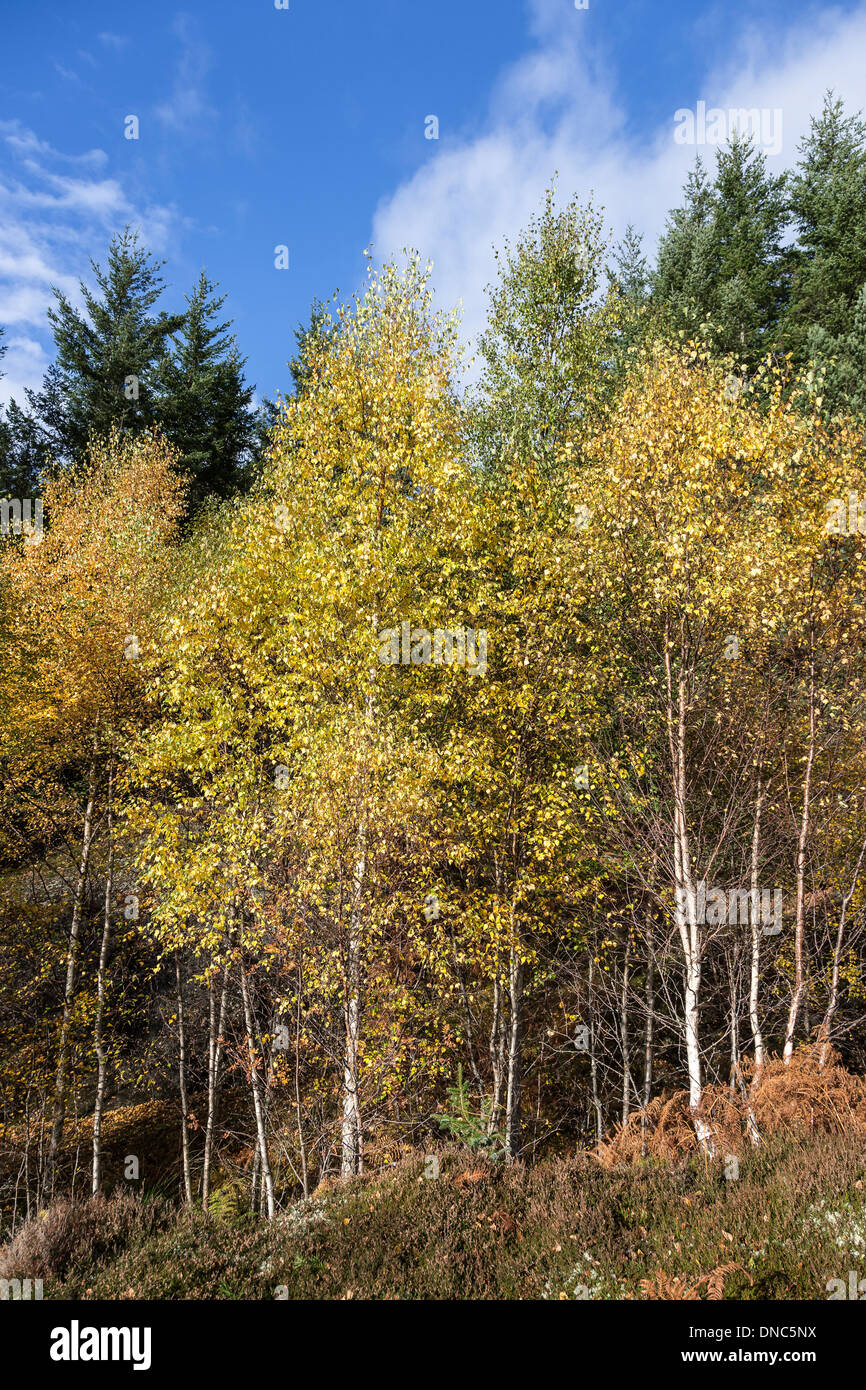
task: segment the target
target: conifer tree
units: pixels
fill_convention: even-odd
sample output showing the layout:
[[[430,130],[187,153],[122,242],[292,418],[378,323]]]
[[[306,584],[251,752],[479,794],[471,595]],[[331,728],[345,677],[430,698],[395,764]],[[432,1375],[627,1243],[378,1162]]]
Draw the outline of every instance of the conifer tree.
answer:
[[[52,363],[46,372],[41,390],[25,389],[26,406],[22,407],[13,397],[8,404],[5,418],[0,426],[0,466],[4,470],[0,487],[13,496],[35,496],[41,491],[43,473],[52,459],[64,457],[63,443],[65,432],[65,408],[59,369]]]
[[[84,313],[75,308],[61,291],[55,288],[56,306],[48,311],[57,349],[58,385],[64,408],[57,441],[65,461],[80,455],[90,436],[105,437],[113,427],[125,430],[150,427],[156,420],[156,370],[169,336],[181,328],[184,316],[154,311],[165,286],[160,273],[163,262],[156,262],[139,242],[137,233],[128,227],[111,240],[105,269],[91,261],[97,287],[94,291],[81,282]]]
[[[797,226],[797,243],[791,254],[792,291],[784,326],[784,345],[800,363],[816,348],[827,348],[830,340],[839,340],[852,330],[856,299],[866,278],[866,125],[859,115],[846,115],[842,101],[827,92],[820,117],[812,119],[810,132],[800,147],[800,159],[791,182],[791,210]],[[809,342],[811,329],[821,331]]]
[[[715,200],[712,243],[715,280],[712,309],[719,332],[718,345],[722,351],[735,353],[755,364],[774,343],[784,298],[784,279],[781,240],[787,220],[784,176],[772,176],[767,172],[765,156],[748,140],[735,133],[726,149],[719,150],[714,188]]]
[[[292,379],[292,394],[296,399],[307,391],[312,381],[314,366],[320,348],[324,350],[335,330],[335,324],[325,305],[318,299],[313,299],[307,324],[299,322],[295,330],[296,354],[289,361],[289,369]],[[254,452],[257,465],[263,461],[264,454],[279,419],[279,407],[276,401],[269,397],[263,397],[255,418],[255,439]]]
[[[160,359],[156,414],[167,436],[179,451],[179,471],[190,478],[189,506],[194,510],[208,495],[227,497],[243,486],[255,445],[256,423],[252,407],[254,389],[245,382],[243,372],[245,361],[241,356],[229,321],[218,321],[226,296],[216,296],[217,285],[202,271],[192,294],[187,297],[187,313]]]
[[[334,330],[333,320],[325,305],[318,299],[314,299],[311,306],[309,321],[306,325],[299,323],[295,333],[297,352],[289,364],[295,395],[301,395],[309,384],[318,348],[325,348]]]
[[[629,223],[622,240],[614,249],[612,266],[607,267],[607,277],[614,293],[618,298],[621,311],[617,337],[618,371],[622,374],[627,354],[643,340],[653,320],[651,312],[651,278],[648,262],[643,253],[642,235]]]
[[[706,318],[709,311],[709,284],[713,205],[712,187],[703,162],[699,155],[686,178],[683,205],[669,213],[666,231],[660,242],[653,282],[654,299],[664,308],[674,328],[692,328]]]
[[[787,218],[783,178],[767,174],[765,156],[754,148],[752,140],[735,131],[727,147],[718,151],[716,175],[711,185],[699,158],[687,179],[684,206],[672,213],[660,246],[654,289],[657,302],[667,311],[672,327],[691,333],[705,328],[717,350],[736,354],[748,363],[756,363],[775,342],[784,296],[784,265],[781,241]]]
[[[823,392],[824,404],[829,415],[844,413],[852,415],[861,422],[866,422],[866,284],[864,284],[855,303],[851,331],[835,338],[819,325],[811,325],[807,339],[808,357],[824,369]]]
[[[642,248],[642,237],[630,222],[627,227],[622,241],[615,247],[613,259],[614,269],[608,271],[608,276],[624,299],[636,308],[640,308],[648,301],[650,292],[650,281],[648,264]]]

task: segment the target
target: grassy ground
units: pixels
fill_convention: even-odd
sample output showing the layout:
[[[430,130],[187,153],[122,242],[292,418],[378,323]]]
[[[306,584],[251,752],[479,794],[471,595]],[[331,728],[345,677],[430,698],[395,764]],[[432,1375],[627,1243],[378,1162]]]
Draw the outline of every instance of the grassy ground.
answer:
[[[423,1158],[318,1194],[286,1210],[270,1225],[248,1214],[182,1212],[165,1199],[118,1196],[98,1202],[60,1203],[21,1230],[13,1243],[0,1250],[0,1277],[44,1278],[44,1298],[255,1299],[489,1299],[647,1298],[826,1299],[828,1279],[866,1276],[866,1156],[860,1139],[818,1135],[808,1141],[774,1140],[741,1161],[737,1178],[695,1156],[680,1166],[651,1162],[607,1171],[588,1155],[511,1168],[487,1165],[461,1150],[441,1154],[439,1177],[427,1178]]]

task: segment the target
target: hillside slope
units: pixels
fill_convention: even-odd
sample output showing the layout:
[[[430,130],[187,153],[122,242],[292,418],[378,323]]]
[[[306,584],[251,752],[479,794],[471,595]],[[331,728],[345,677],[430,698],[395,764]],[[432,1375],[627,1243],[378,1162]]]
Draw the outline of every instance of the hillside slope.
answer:
[[[243,1299],[615,1299],[720,1297],[750,1300],[827,1299],[829,1279],[847,1279],[866,1253],[866,1157],[856,1137],[818,1135],[806,1143],[774,1140],[741,1160],[738,1177],[725,1177],[725,1165],[692,1156],[678,1167],[653,1162],[606,1170],[590,1156],[545,1161],[532,1168],[489,1165],[455,1149],[439,1156],[439,1177],[424,1176],[436,1166],[420,1157],[367,1178],[327,1187],[285,1211],[271,1225],[247,1213],[218,1216],[179,1210],[163,1198],[114,1197],[97,1202],[59,1203],[28,1225],[0,1253],[0,1277],[43,1277],[46,1298]]]

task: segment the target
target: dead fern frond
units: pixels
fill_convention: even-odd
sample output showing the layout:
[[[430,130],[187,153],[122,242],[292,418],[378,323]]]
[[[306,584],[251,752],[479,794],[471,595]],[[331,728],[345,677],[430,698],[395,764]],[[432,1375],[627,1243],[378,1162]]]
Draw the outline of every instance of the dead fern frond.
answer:
[[[709,1086],[703,1090],[699,1113],[709,1126],[717,1157],[740,1156],[751,1146],[750,1117],[760,1135],[799,1135],[815,1133],[866,1135],[866,1080],[845,1070],[837,1054],[830,1050],[821,1066],[821,1043],[807,1043],[797,1050],[786,1065],[781,1058],[769,1058],[758,1071],[748,1058],[741,1065],[743,1084],[739,1093],[732,1094],[729,1086]],[[595,1153],[605,1167],[637,1162],[645,1156],[671,1161],[699,1149],[694,1120],[686,1090],[656,1097],[645,1110],[634,1112]]]
[[[641,1280],[640,1285],[643,1295],[647,1300],[686,1301],[699,1301],[701,1297],[701,1288],[707,1287],[707,1301],[721,1301],[724,1296],[724,1286],[726,1277],[735,1270],[745,1274],[751,1285],[753,1281],[751,1276],[745,1268],[737,1262],[727,1262],[699,1278],[693,1285],[689,1285],[686,1279],[670,1277],[659,1267],[652,1278]]]

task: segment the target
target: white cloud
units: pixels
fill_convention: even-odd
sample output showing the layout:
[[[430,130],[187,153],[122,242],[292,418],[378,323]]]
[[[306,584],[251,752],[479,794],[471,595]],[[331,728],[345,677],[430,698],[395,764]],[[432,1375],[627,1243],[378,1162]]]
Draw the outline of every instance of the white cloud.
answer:
[[[49,363],[49,357],[41,343],[30,337],[10,336],[3,340],[8,349],[0,364],[0,369],[4,374],[0,387],[6,400],[13,397],[24,405],[24,389],[39,384]],[[0,319],[4,315],[0,309]]]
[[[127,212],[129,205],[120,185],[114,180],[81,180],[53,174],[40,167],[33,161],[25,161],[25,169],[44,184],[44,188],[30,188],[21,183],[7,187],[6,192],[22,208],[44,209],[56,213],[77,213],[105,220]]]
[[[32,324],[43,319],[52,299],[49,290],[30,284],[20,284],[8,287],[0,287],[0,325]]]
[[[39,139],[34,132],[26,128],[18,120],[0,121],[0,136],[12,151],[23,158],[40,156],[55,162],[83,165],[104,166],[108,158],[106,152],[100,149],[95,149],[79,154],[70,155],[56,150],[47,142]]]
[[[127,224],[139,228],[145,245],[159,253],[165,250],[181,223],[173,208],[157,205],[137,207],[118,180],[100,176],[108,156],[100,149],[76,155],[64,155],[20,123],[0,121],[0,141],[10,158],[14,173],[0,181],[0,323],[7,331],[7,353],[0,368],[5,374],[0,384],[0,402],[22,394],[23,388],[38,386],[53,350],[45,312],[53,301],[52,286],[60,288],[73,303],[80,304],[79,279],[91,280],[89,254],[101,259],[111,235]]]
[[[515,236],[537,209],[557,170],[560,197],[594,194],[617,238],[631,221],[644,235],[646,248],[652,253],[668,210],[679,203],[682,184],[697,150],[673,142],[674,110],[662,125],[634,138],[635,111],[629,124],[605,57],[587,43],[586,14],[551,0],[532,0],[530,18],[533,50],[502,72],[490,95],[484,128],[450,135],[446,114],[439,111],[442,139],[416,173],[379,204],[373,218],[373,242],[378,259],[412,246],[435,262],[434,282],[443,308],[462,301],[464,338],[473,339],[483,326],[486,308],[485,286],[494,276],[493,246]],[[796,145],[808,128],[810,114],[819,114],[825,89],[830,85],[852,111],[866,105],[866,5],[851,14],[832,9],[800,20],[781,33],[775,22],[771,38],[730,11],[728,56],[674,104],[782,108],[783,140],[782,154],[767,161],[776,171],[796,161]],[[701,151],[712,167],[713,149]]]

